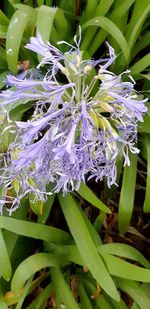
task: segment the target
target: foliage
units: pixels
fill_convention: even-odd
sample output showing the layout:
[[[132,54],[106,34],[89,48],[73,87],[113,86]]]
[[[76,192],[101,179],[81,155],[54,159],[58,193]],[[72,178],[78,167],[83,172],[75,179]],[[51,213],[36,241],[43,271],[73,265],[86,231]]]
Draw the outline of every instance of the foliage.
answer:
[[[150,278],[149,262],[133,247],[121,243],[103,244],[99,235],[105,216],[110,210],[87,186],[82,185],[76,194],[64,197],[60,194],[55,196],[50,196],[44,204],[32,203],[30,198],[22,201],[20,208],[9,218],[6,213],[0,217],[0,259],[1,263],[0,298],[1,309],[13,305],[17,308],[43,308],[48,298],[56,300],[57,308],[116,308],[121,309],[127,308],[122,292],[129,295],[133,301],[132,308],[150,309],[150,299],[148,293]],[[150,35],[148,30],[149,24],[150,4],[149,0],[110,0],[64,1],[39,0],[34,1],[4,0],[0,13],[0,84],[1,90],[5,85],[5,77],[10,70],[15,74],[20,70],[35,66],[40,62],[40,56],[36,57],[24,47],[34,33],[39,31],[44,41],[49,40],[55,45],[60,41],[65,40],[72,44],[74,35],[81,24],[82,34],[81,49],[90,57],[99,58],[106,53],[105,41],[109,42],[114,48],[118,56],[112,70],[117,74],[129,67],[133,78],[137,81],[142,94],[149,96],[149,78],[150,55],[148,51]],[[138,161],[147,162],[147,177],[143,209],[145,213],[150,212],[149,196],[150,168],[150,118],[149,111],[139,129],[140,137],[138,143],[141,150],[139,157],[132,155],[130,167],[123,168],[121,160],[118,160],[118,180],[120,196],[118,215],[118,226],[120,233],[125,233],[128,229],[131,219],[134,215],[134,199],[136,191],[136,178],[139,172],[137,167]],[[19,106],[10,112],[11,120],[19,120],[23,118],[31,105]],[[97,216],[93,225],[86,216],[84,211],[89,204],[97,208]],[[1,150],[6,149],[10,141],[10,136],[7,130],[1,137],[2,141]],[[105,198],[116,198],[116,186],[109,191],[104,183]],[[37,297],[32,298],[33,293],[38,288]],[[59,221],[53,218],[53,213],[58,216]],[[63,44],[61,49],[65,51]]]

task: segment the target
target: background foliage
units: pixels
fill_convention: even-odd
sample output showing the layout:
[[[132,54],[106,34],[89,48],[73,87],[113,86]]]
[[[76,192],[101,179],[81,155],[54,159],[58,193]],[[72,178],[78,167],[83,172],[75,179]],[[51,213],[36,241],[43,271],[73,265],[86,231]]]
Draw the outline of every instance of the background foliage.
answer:
[[[131,230],[131,223],[137,220],[134,206],[147,214],[150,210],[150,118],[149,111],[139,129],[139,138],[138,143],[141,151],[139,156],[131,155],[131,166],[123,168],[121,160],[118,159],[118,186],[108,190],[105,184],[91,184],[93,191],[85,185],[81,186],[78,192],[72,195],[68,194],[64,199],[61,194],[50,196],[45,204],[39,203],[33,204],[30,199],[22,201],[21,207],[10,218],[6,213],[0,217],[0,260],[1,264],[0,275],[0,308],[52,308],[72,308],[81,308],[120,309],[128,308],[128,301],[132,309],[150,309],[149,285],[150,279],[150,268],[148,260],[132,246],[119,242],[111,242],[103,237],[104,226],[108,228],[108,221],[114,219],[111,211],[118,214],[118,235],[122,235]],[[15,74],[20,70],[38,65],[39,57],[24,48],[30,37],[39,32],[44,40],[50,40],[55,46],[59,40],[65,40],[71,43],[79,25],[81,25],[82,33],[81,49],[85,51],[88,57],[101,58],[106,52],[106,39],[113,47],[118,56],[111,70],[117,74],[129,68],[133,77],[137,83],[137,90],[143,95],[149,97],[150,65],[150,53],[149,49],[150,35],[149,30],[150,18],[150,0],[107,0],[88,0],[83,1],[77,0],[59,1],[43,0],[32,1],[6,0],[1,2],[0,19],[0,88],[5,87],[5,77],[9,71]],[[19,106],[10,111],[11,119],[22,119],[30,105]],[[1,138],[1,152],[7,149],[10,141],[8,130]],[[141,194],[143,199],[136,200]],[[67,47],[62,46],[62,52]],[[111,210],[107,207],[111,204]]]

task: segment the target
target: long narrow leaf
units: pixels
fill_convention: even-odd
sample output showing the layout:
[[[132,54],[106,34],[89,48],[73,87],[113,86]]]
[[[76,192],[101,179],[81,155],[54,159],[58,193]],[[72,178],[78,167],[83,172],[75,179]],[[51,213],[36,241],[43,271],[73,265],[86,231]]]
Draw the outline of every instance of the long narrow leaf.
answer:
[[[147,156],[147,172],[146,187],[145,195],[144,204],[144,212],[150,212],[150,136],[147,134],[145,137],[146,146]]]
[[[36,28],[37,32],[41,35],[43,40],[45,41],[49,41],[52,27],[55,15],[57,11],[57,8],[49,7],[43,5],[38,8],[37,9],[37,17]]]
[[[148,46],[149,46],[150,38],[150,32],[146,32],[135,45],[135,48],[131,50],[131,59],[134,59],[135,57],[140,51]]]
[[[133,260],[138,262],[145,267],[149,269],[150,268],[150,264],[142,254],[136,249],[128,245],[119,243],[107,243],[109,244],[105,244],[97,248],[100,253],[102,252],[115,255],[118,256]]]
[[[93,28],[91,29],[86,30],[84,34],[83,35],[81,45],[81,50],[88,50],[88,46],[90,46],[91,42],[95,35],[97,30],[97,29],[96,25],[95,27],[91,27]],[[106,0],[101,0],[94,13],[94,17],[99,16],[105,16],[114,1],[115,0],[110,0],[106,2]]]
[[[18,72],[17,71],[18,54],[23,34],[28,22],[29,18],[33,18],[32,11],[34,15],[35,13],[33,9],[33,11],[31,10],[29,15],[29,11],[17,10],[11,18],[7,33],[6,42],[6,49],[8,65],[10,70],[14,73]]]
[[[130,57],[130,52],[129,47],[125,38],[122,33],[119,29],[111,20],[106,17],[102,16],[101,16],[94,18],[85,23],[82,28],[83,30],[90,26],[98,26],[102,28],[110,34],[116,41],[120,47],[127,62],[129,61]],[[93,45],[92,48],[95,48]],[[95,43],[98,44],[98,43],[99,42]]]
[[[65,280],[59,268],[57,267],[53,268],[52,268],[51,272],[52,280],[53,283],[55,288],[56,296],[57,294],[60,300],[61,300],[62,306],[64,305],[67,308],[75,309],[79,309],[79,307],[74,298],[72,293],[71,293],[70,289]]]
[[[0,228],[3,228],[12,232],[16,234],[22,235],[28,237],[39,239],[43,240],[47,242],[61,243],[64,241],[66,241],[70,238],[69,234],[64,231],[60,230],[59,229],[43,225],[44,224],[33,223],[8,217],[4,217],[0,216]]]
[[[98,4],[98,0],[91,0],[93,1],[87,0],[85,11],[83,17],[85,21],[94,16],[95,14],[95,12],[97,8]]]
[[[35,298],[34,299],[27,308],[28,309],[41,309],[41,308],[49,297],[53,294],[51,293],[54,293],[54,289],[52,283],[51,283],[47,285],[46,288],[43,289],[39,295]]]
[[[3,236],[1,229],[0,232],[0,266],[1,264],[0,269],[0,273],[3,278],[7,281],[9,281],[11,277],[12,270],[10,261],[7,250],[5,242]]]
[[[62,40],[68,32],[69,30],[69,25],[67,20],[64,14],[63,10],[59,9],[58,8],[55,18],[55,24],[56,30],[59,34],[60,36],[60,40]],[[70,31],[71,33],[71,28]]]
[[[135,63],[134,65],[130,67],[131,73],[133,75],[135,75],[141,73],[142,71],[150,66],[150,53],[147,54]]]
[[[111,275],[113,275],[119,277],[136,281],[146,282],[150,282],[150,269],[146,269],[132,264],[122,260],[122,259],[119,258],[112,255],[106,254],[108,253],[102,253],[101,251],[101,254],[104,260]]]
[[[2,284],[0,282],[0,308],[4,309],[8,309],[8,307],[5,301],[2,288]]]
[[[100,237],[98,233],[93,225],[90,221],[87,216],[81,208],[78,208],[83,217],[86,224],[89,232],[94,243],[96,247],[102,244],[101,238]]]
[[[120,302],[117,302],[112,299],[109,298],[109,300],[107,295],[105,296],[106,298],[112,306],[113,308],[114,309],[128,309],[128,306],[126,304],[122,299],[121,297]]]
[[[124,233],[127,231],[132,215],[132,214],[134,203],[135,187],[136,183],[137,163],[137,155],[133,154],[131,154],[130,157],[130,166],[125,166],[124,170],[123,179],[122,185],[120,198],[119,205],[118,224],[119,229],[120,233]]]
[[[81,304],[82,308],[91,309],[93,308],[89,298],[86,292],[82,283],[80,282],[78,289],[80,297]]]
[[[129,280],[122,279],[116,278],[116,281],[119,288],[120,286],[120,289],[132,297],[133,300],[139,305],[140,309],[149,309],[150,307],[150,301],[146,294],[142,288],[139,284],[133,281]]]
[[[0,38],[3,39],[4,38],[5,39],[6,38],[7,30],[7,26],[3,25],[0,25]]]
[[[132,49],[140,32],[142,26],[146,18],[150,11],[150,4],[149,0],[144,0],[141,2],[140,0],[136,0],[138,1],[135,1],[135,6],[132,17],[130,23],[128,27],[126,36],[130,49]]]
[[[86,266],[88,267],[91,272],[93,276],[107,293],[113,298],[118,301],[119,299],[119,295],[115,287],[114,283],[107,270],[102,260],[98,254],[89,232],[83,218],[78,209],[78,205],[75,202],[71,194],[68,194],[64,197],[61,196],[63,195],[59,195],[59,200],[65,217],[70,230],[77,246]]]
[[[44,4],[44,0],[37,0],[37,5],[40,6]]]
[[[59,260],[54,256],[50,254],[46,253],[37,253],[25,259],[17,268],[12,279],[11,284],[11,288],[16,294],[20,294],[21,291],[27,280],[38,271],[44,268],[49,267],[55,267],[59,265]]]
[[[1,73],[0,76],[0,89],[3,88],[5,84],[5,80],[8,73],[8,71],[5,71]]]
[[[24,301],[27,295],[33,279],[33,276],[31,276],[29,280],[27,282],[25,286],[22,294],[21,297],[20,297],[18,302],[15,308],[16,309],[21,309]]]
[[[46,201],[43,206],[43,210],[42,214],[38,217],[38,221],[36,222],[40,223],[45,224],[45,223],[47,220],[50,213],[51,209],[52,208],[55,197],[55,194],[51,194],[53,195],[49,195]]]
[[[81,183],[81,184],[77,192],[78,192],[81,197],[82,197],[91,204],[101,210],[106,213],[111,213],[111,211],[102,201],[97,198],[97,197],[87,185],[83,183]]]
[[[99,290],[99,292],[94,299],[96,304],[96,308],[97,308],[104,309],[102,308],[109,309],[114,309],[109,302],[102,293],[101,294]],[[88,293],[88,294],[92,295],[92,299],[93,297],[96,292],[97,287],[90,281],[88,280],[86,280],[81,277],[81,280],[85,289]]]
[[[0,10],[0,23],[3,25],[8,25],[9,24],[9,20],[7,16],[6,16],[2,10]]]

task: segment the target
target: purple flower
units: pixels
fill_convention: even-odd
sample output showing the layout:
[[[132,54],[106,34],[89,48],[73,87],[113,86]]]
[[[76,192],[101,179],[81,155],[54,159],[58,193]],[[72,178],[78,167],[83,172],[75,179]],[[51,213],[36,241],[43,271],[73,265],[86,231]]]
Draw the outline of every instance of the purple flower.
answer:
[[[113,48],[109,46],[109,58],[101,59],[97,61],[91,60],[83,60],[79,45],[75,38],[76,47],[72,46],[68,53],[63,54],[49,43],[44,43],[39,34],[36,38],[31,38],[30,42],[26,47],[42,56],[41,64],[49,64],[49,72],[42,78],[41,73],[35,75],[31,72],[24,73],[16,77],[8,74],[7,81],[8,85],[16,88],[0,92],[1,106],[10,110],[19,104],[31,101],[35,108],[33,114],[27,122],[17,121],[14,142],[10,144],[6,156],[1,155],[1,170],[0,183],[4,188],[3,202],[5,201],[7,189],[12,190],[13,194],[12,207],[10,211],[14,209],[21,198],[32,192],[36,199],[45,200],[48,193],[47,186],[50,182],[54,183],[54,192],[62,191],[64,195],[69,191],[78,190],[81,183],[93,178],[97,181],[106,178],[109,187],[116,182],[116,159],[118,155],[124,157],[125,164],[130,164],[128,152],[136,153],[140,151],[135,147],[137,136],[137,121],[142,121],[147,109],[145,105],[146,100],[140,100],[135,92],[133,80],[122,82],[122,74],[117,76],[108,70],[108,66],[114,61],[115,57]],[[90,74],[93,66],[97,72],[94,77]],[[98,84],[96,93],[92,90]],[[63,75],[62,82],[57,78]]]

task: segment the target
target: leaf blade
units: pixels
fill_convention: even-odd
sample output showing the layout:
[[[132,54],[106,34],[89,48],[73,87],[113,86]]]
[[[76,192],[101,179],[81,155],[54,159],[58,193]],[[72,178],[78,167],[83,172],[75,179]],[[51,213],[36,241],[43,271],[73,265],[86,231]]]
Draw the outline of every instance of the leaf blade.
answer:
[[[16,234],[22,235],[28,237],[40,239],[44,241],[49,242],[59,243],[65,241],[67,241],[70,237],[68,233],[64,231],[52,227],[37,223],[33,223],[23,220],[16,219],[8,217],[4,217],[0,216],[0,228],[3,228],[12,232]]]
[[[20,294],[21,292],[22,287],[23,287],[28,279],[38,271],[44,268],[49,267],[56,267],[58,264],[58,260],[57,262],[56,256],[46,253],[39,253],[32,255],[25,259],[17,268],[13,276],[11,283],[11,288],[16,294]]]
[[[128,62],[130,58],[130,52],[128,44],[124,36],[117,26],[108,18],[103,16],[99,16],[99,17],[94,18],[85,23],[82,27],[82,31],[83,30],[90,26],[99,26],[101,27],[111,35],[116,41],[120,47],[126,60],[126,62]]]
[[[103,262],[101,258],[99,258],[98,254],[86,225],[82,216],[72,196],[68,193],[64,198],[63,196],[59,194],[58,198],[68,225],[72,234],[73,237],[79,250],[80,254],[84,261],[86,266],[88,267],[94,277],[108,294],[113,298],[118,301],[119,299],[119,295],[116,289],[112,279],[107,271]],[[78,225],[75,223],[78,222]]]
[[[122,234],[126,232],[128,228],[132,215],[132,214],[134,203],[135,187],[136,183],[137,165],[137,155],[133,154],[130,154],[130,166],[125,166],[124,170],[123,179],[120,197],[119,204],[118,223],[119,230]],[[128,181],[131,180],[132,178],[132,181]]]
[[[81,183],[81,184],[77,192],[78,192],[81,197],[83,197],[83,198],[94,206],[106,213],[111,213],[110,209],[100,200],[97,197],[87,185],[83,183]]]
[[[5,242],[4,240],[2,231],[0,229],[0,257],[1,267],[0,272],[3,278],[7,281],[9,281],[11,277],[12,271],[12,269],[8,253]]]
[[[125,279],[134,280],[132,281],[150,282],[150,269],[146,269],[135,265],[127,262],[119,258],[109,254],[103,252],[103,254],[101,251],[101,255],[102,255],[105,262],[110,273],[111,274],[114,276],[120,277]]]

